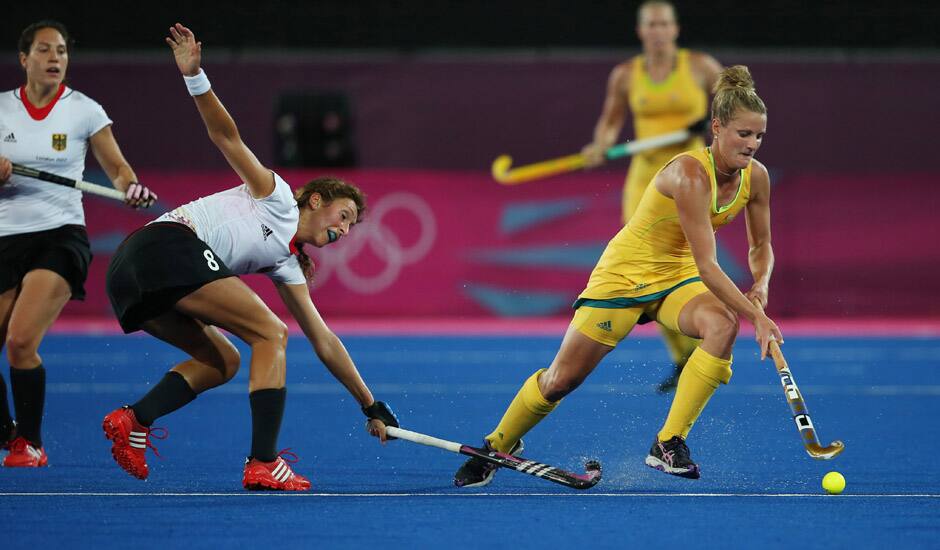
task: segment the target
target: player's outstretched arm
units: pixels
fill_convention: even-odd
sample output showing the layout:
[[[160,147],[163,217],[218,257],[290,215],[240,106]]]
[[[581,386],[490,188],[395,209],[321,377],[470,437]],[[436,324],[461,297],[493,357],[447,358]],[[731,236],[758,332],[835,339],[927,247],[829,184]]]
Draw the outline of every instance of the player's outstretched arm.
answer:
[[[170,36],[165,39],[173,52],[176,63],[186,81],[187,85],[205,124],[210,138],[223,154],[230,165],[248,187],[252,195],[256,198],[268,197],[273,191],[275,186],[272,172],[264,167],[242,140],[234,121],[211,88],[207,76],[201,68],[201,42],[196,41],[193,31],[177,22],[170,30]]]
[[[310,297],[307,284],[276,284],[279,295],[313,347],[318,357],[337,380],[342,383],[359,404],[365,414],[370,420],[367,428],[370,433],[385,442],[387,438],[385,429],[386,425],[398,426],[397,419],[388,406],[379,401],[375,401],[371,392],[361,376],[342,342],[328,327],[316,309]]]

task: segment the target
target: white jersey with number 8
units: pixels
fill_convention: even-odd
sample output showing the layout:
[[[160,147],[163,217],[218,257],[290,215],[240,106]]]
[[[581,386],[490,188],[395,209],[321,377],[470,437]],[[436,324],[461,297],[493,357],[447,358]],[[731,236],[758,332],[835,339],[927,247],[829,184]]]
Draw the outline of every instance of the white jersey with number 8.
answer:
[[[304,284],[306,280],[298,261],[291,248],[291,242],[296,232],[299,219],[299,210],[289,185],[279,176],[272,172],[276,187],[270,196],[257,199],[251,196],[245,184],[198,199],[162,215],[154,222],[172,222],[181,223],[191,228],[201,240],[208,244],[234,274],[263,273],[275,281],[288,284]],[[207,254],[206,259],[211,270],[215,260]]]

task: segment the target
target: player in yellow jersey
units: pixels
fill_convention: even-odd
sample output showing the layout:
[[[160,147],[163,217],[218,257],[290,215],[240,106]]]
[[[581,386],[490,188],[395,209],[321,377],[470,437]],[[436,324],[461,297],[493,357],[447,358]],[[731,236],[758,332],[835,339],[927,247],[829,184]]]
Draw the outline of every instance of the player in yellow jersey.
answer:
[[[705,53],[678,48],[676,41],[679,33],[675,10],[671,3],[663,0],[647,0],[637,10],[637,34],[642,44],[642,54],[616,66],[610,74],[603,110],[595,127],[593,141],[582,150],[588,166],[597,166],[605,161],[604,152],[617,141],[629,109],[633,122],[635,139],[642,139],[683,129],[707,115],[707,91],[713,87],[722,66],[717,61]],[[632,158],[624,188],[622,202],[623,223],[627,223],[636,210],[644,191],[658,170],[676,154],[706,145],[700,136],[694,136],[685,142],[639,153]],[[682,368],[698,342],[660,325],[668,349],[675,366],[674,372],[658,387],[664,394],[674,388]]]
[[[563,397],[576,389],[611,350],[645,317],[701,341],[682,371],[669,413],[646,459],[647,465],[673,475],[698,479],[700,470],[692,460],[684,439],[718,386],[730,382],[732,350],[738,331],[738,318],[743,316],[754,324],[763,360],[771,340],[783,341],[775,323],[749,301],[753,298],[766,305],[773,263],[769,202],[770,183],[767,169],[753,158],[766,132],[766,107],[755,91],[748,68],[737,66],[721,71],[712,105],[712,145],[677,155],[657,172],[629,223],[609,243],[575,305],[576,312],[551,367],[539,370],[526,380],[494,431],[485,437],[485,446],[503,452],[519,452],[523,436],[554,409]],[[715,232],[742,211],[746,212],[750,267],[755,282],[745,294],[740,291],[717,263]],[[469,459],[455,474],[455,485],[468,487],[485,485],[491,480],[496,468],[477,459]]]

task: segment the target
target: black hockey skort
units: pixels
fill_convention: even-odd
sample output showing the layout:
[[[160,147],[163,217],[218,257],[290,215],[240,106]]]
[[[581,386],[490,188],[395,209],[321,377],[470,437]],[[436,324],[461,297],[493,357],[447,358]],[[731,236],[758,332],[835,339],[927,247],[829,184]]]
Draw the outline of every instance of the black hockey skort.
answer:
[[[106,278],[106,289],[114,311],[125,334],[141,329],[141,323],[170,311],[179,300],[206,284],[215,280],[232,276],[232,272],[207,244],[185,225],[171,222],[160,222],[147,225],[131,234],[119,247],[111,259]]]
[[[39,269],[50,270],[62,276],[68,283],[71,289],[71,299],[83,300],[85,296],[84,284],[86,280],[92,255],[86,228],[81,225],[66,225],[48,230],[18,234],[0,237],[0,292],[4,292],[19,285],[28,272]]]

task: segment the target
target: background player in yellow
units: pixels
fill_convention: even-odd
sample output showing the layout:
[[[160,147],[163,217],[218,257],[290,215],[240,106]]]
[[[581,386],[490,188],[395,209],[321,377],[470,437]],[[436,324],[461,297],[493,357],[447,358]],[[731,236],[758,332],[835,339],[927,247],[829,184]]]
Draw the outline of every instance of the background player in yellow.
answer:
[[[679,28],[674,7],[669,1],[651,0],[641,4],[637,12],[637,34],[642,44],[642,53],[616,66],[610,75],[602,113],[595,127],[593,141],[582,150],[588,166],[598,166],[605,161],[604,152],[617,141],[629,109],[634,126],[634,139],[642,139],[682,129],[707,115],[707,90],[712,90],[722,66],[712,57],[704,53],[680,48],[677,44]],[[676,154],[705,146],[702,136],[694,136],[685,142],[639,153],[632,157],[623,192],[622,205],[623,223],[627,223],[636,210],[644,191],[657,171]],[[660,326],[668,349],[675,366],[674,372],[660,385],[659,391],[667,392],[674,388],[682,367],[699,342]]]
[[[630,221],[609,243],[575,305],[576,312],[551,367],[539,370],[526,380],[496,428],[485,439],[485,446],[499,451],[517,453],[522,447],[521,437],[553,410],[562,398],[580,385],[600,362],[644,316],[691,337],[703,339],[683,369],[667,419],[655,439],[645,464],[669,474],[698,479],[699,467],[692,461],[685,439],[716,388],[731,379],[732,348],[738,332],[738,317],[743,316],[754,324],[763,360],[771,340],[783,341],[779,329],[750,299],[756,299],[766,305],[773,263],[769,202],[770,184],[767,169],[753,158],[767,129],[766,107],[757,95],[747,67],[735,66],[721,72],[712,106],[712,145],[677,155],[657,173]],[[743,295],[717,263],[715,232],[745,209],[753,286]],[[475,458],[467,461],[455,474],[455,485],[467,487],[487,485],[496,468]]]

